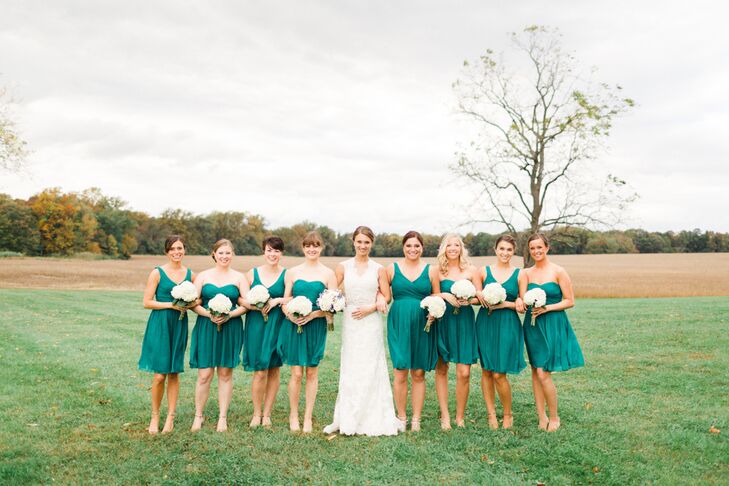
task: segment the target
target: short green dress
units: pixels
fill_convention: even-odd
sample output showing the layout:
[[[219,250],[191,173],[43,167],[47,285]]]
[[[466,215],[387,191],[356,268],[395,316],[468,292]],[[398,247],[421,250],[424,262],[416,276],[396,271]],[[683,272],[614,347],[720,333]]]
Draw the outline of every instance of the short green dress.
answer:
[[[212,368],[216,367],[231,368],[237,367],[240,362],[240,357],[243,340],[243,324],[240,316],[230,319],[222,325],[219,332],[216,325],[207,317],[198,315],[192,332],[190,358],[190,368]],[[219,293],[228,297],[233,304],[233,311],[237,306],[237,301],[240,295],[238,287],[234,284],[229,284],[219,287],[211,283],[205,283],[201,289],[202,306],[207,308],[208,302]]]
[[[458,314],[454,314],[455,308],[446,301],[446,310],[444,316],[437,322],[438,340],[438,351],[443,361],[470,365],[476,362],[478,357],[477,350],[475,314],[472,306],[461,306]],[[440,282],[442,292],[450,292],[454,281],[449,279],[445,279]]]
[[[244,333],[243,358],[243,366],[246,371],[257,371],[280,367],[282,362],[277,350],[277,341],[284,316],[280,305],[275,307],[269,312],[267,322],[263,318],[263,314],[259,311],[249,311],[246,315]],[[278,298],[283,297],[285,289],[284,279],[286,270],[284,269],[276,281],[267,289],[271,298]],[[257,268],[254,268],[251,288],[262,284]]]
[[[278,352],[283,363],[290,366],[317,367],[324,355],[327,335],[327,325],[325,317],[315,318],[302,327],[302,333],[297,332],[298,326],[284,317],[278,337]],[[312,312],[319,310],[316,301],[321,293],[326,289],[326,285],[320,281],[308,281],[300,279],[294,282],[292,290],[293,297],[305,295],[312,303]]]
[[[435,368],[438,357],[437,340],[439,322],[433,322],[429,333],[424,331],[428,312],[420,307],[421,300],[432,294],[432,288],[429,276],[429,263],[424,269],[419,277],[413,281],[408,280],[401,272],[396,262],[394,268],[394,274],[391,284],[393,296],[393,302],[390,308],[387,319],[387,335],[391,361],[395,369],[421,369],[429,372]]]
[[[515,309],[495,309],[489,316],[487,307],[482,307],[479,311],[476,323],[478,347],[481,365],[483,369],[498,373],[518,374],[527,366],[524,358],[524,336],[521,322]],[[515,269],[511,276],[501,284],[506,291],[506,301],[514,303],[519,294],[518,283],[519,269]],[[492,274],[489,266],[486,266],[486,278],[483,283],[484,287],[488,284],[497,282]]]
[[[141,355],[138,364],[139,370],[163,374],[184,372],[184,356],[187,344],[188,334],[188,323],[187,312],[180,321],[180,312],[173,309],[156,309],[151,311],[143,339]],[[171,302],[175,300],[171,294],[172,289],[178,284],[171,280],[161,267],[156,267],[160,275],[160,280],[155,292],[155,300],[159,302]],[[188,268],[184,281],[191,281],[192,271]]]
[[[526,313],[523,327],[526,347],[530,365],[551,372],[565,371],[574,368],[584,366],[584,359],[579,344],[564,310],[549,312],[538,317],[534,326],[531,325],[531,308]],[[546,304],[554,304],[562,301],[562,292],[557,282],[548,282],[543,284],[529,283],[528,290],[539,287],[545,291],[547,297]]]

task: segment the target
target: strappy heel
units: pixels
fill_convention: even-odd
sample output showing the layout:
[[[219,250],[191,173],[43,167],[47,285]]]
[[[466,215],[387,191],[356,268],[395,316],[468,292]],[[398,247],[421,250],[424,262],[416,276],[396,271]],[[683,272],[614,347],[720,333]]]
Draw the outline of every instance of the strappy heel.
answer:
[[[547,427],[547,432],[556,432],[561,426],[561,422],[558,416],[555,420],[549,420]]]
[[[204,422],[204,418],[203,414],[199,415],[195,414],[195,419],[191,428],[191,432],[196,432],[200,430],[201,429]],[[196,427],[195,421],[199,420],[199,425]]]
[[[512,428],[513,424],[513,415],[511,414],[506,414],[506,412],[503,416],[503,421],[502,428],[507,429],[508,429]]]
[[[218,421],[218,423],[216,429],[217,432],[225,432],[228,430],[227,423],[227,416],[219,416]],[[221,426],[221,425],[221,421],[223,421],[225,425]]]
[[[152,435],[156,435],[159,431],[159,412],[155,413],[154,412],[150,415],[152,416],[150,422],[150,424],[148,428],[148,433]],[[152,422],[156,417],[157,423],[157,427],[156,429],[152,427]]]
[[[496,414],[488,414],[488,424],[490,429],[494,430],[498,429],[499,425],[498,420]]]
[[[254,415],[249,425],[250,428],[255,428],[261,425],[263,417]]]
[[[411,420],[411,429],[409,429],[413,432],[419,432],[421,428],[420,418],[415,418],[414,416]]]
[[[272,427],[272,423],[271,418],[270,416],[262,416],[261,419],[261,425],[265,428],[270,428]]]
[[[175,415],[173,412],[172,414],[168,413],[165,424],[162,431],[162,434],[166,434],[172,432],[174,428],[174,421]],[[169,429],[168,430],[167,425],[168,421],[171,425]]]

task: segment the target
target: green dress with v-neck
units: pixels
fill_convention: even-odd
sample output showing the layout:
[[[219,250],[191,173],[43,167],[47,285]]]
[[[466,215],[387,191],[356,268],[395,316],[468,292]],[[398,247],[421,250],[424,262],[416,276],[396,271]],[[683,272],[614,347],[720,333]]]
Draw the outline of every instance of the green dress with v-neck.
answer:
[[[482,369],[498,373],[518,374],[527,366],[524,358],[524,336],[521,322],[515,309],[509,309],[505,308],[493,310],[489,316],[487,307],[482,307],[479,311],[476,323],[478,347]],[[519,294],[518,283],[519,269],[515,269],[509,278],[501,284],[506,292],[506,301],[514,303]],[[491,271],[489,266],[486,266],[486,277],[483,283],[484,287],[488,284],[497,282]]]
[[[425,266],[419,277],[412,281],[406,279],[395,262],[394,267],[394,275],[391,283],[393,298],[393,302],[389,310],[387,320],[387,335],[391,361],[395,369],[422,369],[429,372],[434,369],[438,358],[437,339],[438,323],[433,323],[429,333],[424,330],[427,318],[426,310],[420,307],[421,300],[432,294],[432,288],[429,276],[429,264]]]
[[[438,346],[438,351],[443,361],[470,365],[476,362],[478,358],[477,349],[475,315],[472,305],[461,306],[457,315],[454,307],[446,301],[446,310],[444,316],[437,322]],[[450,279],[445,279],[440,282],[441,291],[450,293],[454,281]]]
[[[216,325],[207,317],[198,315],[192,332],[190,356],[190,368],[212,368],[216,367],[233,368],[237,367],[240,362],[240,357],[243,340],[243,324],[240,316],[230,319],[222,325],[219,331]],[[201,291],[202,306],[207,308],[208,302],[218,294],[222,294],[229,298],[233,304],[232,311],[237,307],[237,301],[240,295],[238,287],[234,284],[229,284],[219,287],[211,283],[205,283]]]
[[[173,309],[153,309],[149,316],[143,340],[141,354],[138,364],[139,369],[145,371],[164,374],[184,372],[184,356],[187,344],[188,334],[188,325],[187,312],[180,321],[180,312]],[[171,294],[172,289],[178,284],[171,280],[161,267],[156,267],[160,275],[160,279],[155,292],[155,300],[159,302],[171,302],[175,300]],[[183,281],[191,281],[192,273],[189,267]]]
[[[277,350],[277,341],[283,319],[283,313],[280,305],[273,308],[268,314],[268,320],[264,321],[263,314],[259,311],[248,310],[245,320],[243,354],[243,366],[246,371],[257,371],[280,367],[282,362]],[[266,287],[271,299],[283,297],[285,288],[284,279],[286,270],[284,269],[278,278],[270,287]],[[253,268],[252,288],[258,285],[264,285],[261,280],[257,268]]]
[[[322,317],[313,319],[303,326],[301,334],[297,332],[298,326],[284,317],[279,334],[278,343],[278,351],[283,363],[290,366],[317,367],[324,355],[326,343],[327,331],[326,317]],[[316,302],[320,294],[326,289],[326,285],[320,281],[308,281],[299,279],[293,282],[292,293],[293,297],[306,296],[312,303],[312,312],[319,310]]]
[[[535,318],[536,324],[532,326],[531,307],[526,313],[523,327],[526,347],[530,365],[551,372],[565,371],[574,368],[584,366],[584,358],[578,342],[565,310],[548,312]],[[542,288],[546,294],[546,305],[555,304],[561,301],[563,296],[559,285],[555,282],[547,282],[543,284],[528,283],[528,290],[535,288]]]

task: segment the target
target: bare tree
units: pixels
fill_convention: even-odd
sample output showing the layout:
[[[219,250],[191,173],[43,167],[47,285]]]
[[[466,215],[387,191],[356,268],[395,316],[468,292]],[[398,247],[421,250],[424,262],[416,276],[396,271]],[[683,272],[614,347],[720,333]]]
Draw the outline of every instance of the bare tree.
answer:
[[[16,171],[21,168],[27,154],[26,142],[21,139],[11,115],[10,109],[12,102],[5,88],[0,87],[0,170],[5,171]]]
[[[633,100],[620,96],[621,87],[594,82],[580,75],[575,58],[561,49],[561,36],[557,30],[539,26],[530,26],[521,33],[511,33],[512,46],[518,55],[513,61],[517,68],[510,68],[490,49],[474,63],[464,62],[463,75],[453,85],[458,101],[458,112],[477,123],[479,138],[457,154],[457,161],[452,167],[455,173],[473,183],[477,189],[477,205],[480,215],[471,222],[498,223],[514,235],[524,230],[531,233],[545,229],[553,230],[566,226],[611,226],[617,221],[624,206],[637,196],[629,192],[626,182],[606,171],[598,178],[600,171],[594,162],[611,127],[614,118],[634,106]]]

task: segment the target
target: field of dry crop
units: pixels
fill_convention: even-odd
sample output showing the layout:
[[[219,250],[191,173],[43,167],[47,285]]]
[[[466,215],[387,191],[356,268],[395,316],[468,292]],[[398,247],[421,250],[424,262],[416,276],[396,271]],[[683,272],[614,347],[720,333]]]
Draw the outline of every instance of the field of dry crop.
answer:
[[[577,297],[664,297],[687,296],[729,296],[729,253],[708,254],[644,254],[551,256],[553,261],[565,267],[572,277]],[[166,261],[165,256],[136,256],[129,260],[88,260],[69,258],[0,258],[0,288],[128,290],[141,291],[151,268]],[[213,263],[209,256],[187,256],[184,262],[196,271],[204,270]],[[234,267],[243,271],[262,262],[262,258],[257,256],[236,256]],[[492,262],[494,257],[476,257],[473,262],[479,266]],[[299,257],[284,257],[283,264],[290,267],[301,261]],[[340,257],[323,258],[324,263],[333,267],[344,258]],[[389,263],[393,258],[376,259],[383,264]],[[521,260],[517,258],[515,263],[520,264]]]

